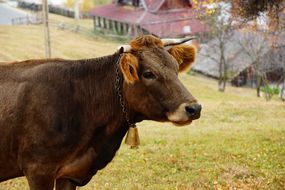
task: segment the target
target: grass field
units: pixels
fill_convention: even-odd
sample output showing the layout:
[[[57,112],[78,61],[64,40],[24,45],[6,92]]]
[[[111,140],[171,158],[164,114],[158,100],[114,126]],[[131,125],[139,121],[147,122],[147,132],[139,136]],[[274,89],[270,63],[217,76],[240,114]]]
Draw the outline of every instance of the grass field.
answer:
[[[87,186],[78,188],[84,190],[102,189],[135,190],[179,190],[202,189],[246,189],[280,190],[285,189],[285,103],[277,99],[267,102],[263,98],[255,98],[255,91],[250,89],[228,87],[225,93],[218,92],[216,82],[199,76],[182,74],[181,79],[194,96],[199,100],[203,107],[201,118],[190,125],[182,128],[175,127],[168,123],[161,123],[146,121],[138,124],[140,132],[141,142],[140,148],[134,150],[123,144],[115,158],[108,166],[97,174]],[[42,29],[38,26],[10,26],[8,27],[0,27],[0,61],[9,61],[44,57]],[[92,57],[113,53],[118,44],[101,38],[88,37],[75,33],[51,28],[53,56],[72,59]],[[0,183],[0,190],[28,190],[27,182],[24,178],[19,178]]]
[[[93,21],[90,19],[83,20],[79,22],[72,19],[61,16],[50,14],[50,30],[52,54],[52,57],[58,57],[70,59],[91,58],[114,53],[118,45],[118,41],[114,40],[108,40],[99,36],[96,36],[93,32]],[[30,26],[32,25],[24,26],[19,25],[17,26],[0,26],[0,61],[10,61],[37,58],[45,58],[44,49],[44,35],[43,26]],[[72,27],[79,25],[80,29],[79,33],[73,31]],[[63,23],[64,23],[67,29],[63,30],[58,27]]]

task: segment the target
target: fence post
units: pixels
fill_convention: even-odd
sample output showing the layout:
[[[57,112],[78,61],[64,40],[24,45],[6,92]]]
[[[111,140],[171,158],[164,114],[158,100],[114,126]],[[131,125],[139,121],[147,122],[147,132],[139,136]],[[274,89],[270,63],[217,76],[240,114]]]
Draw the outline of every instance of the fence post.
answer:
[[[51,58],[51,54],[50,37],[48,21],[48,5],[47,0],[43,0],[43,18],[44,24],[45,40],[45,52],[46,58]]]
[[[29,16],[27,13],[26,18],[26,22],[28,26],[30,23]]]

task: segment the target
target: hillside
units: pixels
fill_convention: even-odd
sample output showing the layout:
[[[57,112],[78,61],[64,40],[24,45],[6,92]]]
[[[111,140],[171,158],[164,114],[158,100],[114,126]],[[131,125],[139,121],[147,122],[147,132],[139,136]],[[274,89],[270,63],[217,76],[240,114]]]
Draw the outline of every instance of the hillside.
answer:
[[[255,97],[255,91],[251,89],[228,87],[225,93],[218,92],[216,81],[193,75],[181,74],[181,79],[194,96],[199,100],[203,107],[201,119],[188,126],[180,128],[175,127],[168,123],[161,123],[146,121],[138,124],[141,138],[141,145],[139,149],[133,150],[123,144],[112,163],[98,173],[88,185],[79,189],[85,190],[100,189],[112,189],[160,190],[176,189],[180,190],[199,189],[272,189],[276,190],[285,188],[285,103],[275,99],[267,103],[264,99]],[[38,26],[0,26],[0,42],[1,46],[0,61],[10,61],[44,57],[42,28]],[[69,31],[65,31],[52,27],[51,33],[52,39],[53,57],[73,59],[96,57],[113,53],[119,43],[109,41],[100,37],[94,37],[83,35]],[[27,182],[23,177],[0,183],[0,190],[28,190]]]
[[[51,28],[51,37],[52,57],[57,57],[70,59],[89,58],[105,55],[111,54],[115,52],[118,45],[118,43],[113,43],[102,38],[91,35],[82,35],[78,33],[68,30],[61,30],[54,24]],[[10,61],[27,59],[36,58],[44,58],[44,38],[43,27],[39,26],[0,26],[0,42],[1,46],[0,57],[0,61]]]

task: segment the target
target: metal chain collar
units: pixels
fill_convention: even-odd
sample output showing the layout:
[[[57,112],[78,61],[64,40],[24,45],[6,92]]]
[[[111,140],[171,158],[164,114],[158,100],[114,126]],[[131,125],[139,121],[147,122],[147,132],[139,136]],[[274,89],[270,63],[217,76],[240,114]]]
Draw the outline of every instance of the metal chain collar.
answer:
[[[119,63],[123,54],[121,52],[117,60],[116,64],[116,68],[115,75],[116,73],[115,84],[115,88],[117,95],[118,95],[121,109],[125,117],[125,121],[126,120],[129,127],[133,127],[134,128],[136,127],[135,124],[131,123],[127,112],[126,107],[124,103],[124,101],[121,86],[120,88],[121,78],[119,74]]]

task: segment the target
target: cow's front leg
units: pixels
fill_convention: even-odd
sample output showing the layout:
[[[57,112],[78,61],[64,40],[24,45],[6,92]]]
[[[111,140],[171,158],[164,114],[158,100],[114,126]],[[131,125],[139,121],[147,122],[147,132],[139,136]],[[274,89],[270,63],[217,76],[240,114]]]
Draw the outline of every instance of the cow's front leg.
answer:
[[[54,177],[49,175],[43,174],[30,174],[26,175],[29,184],[30,190],[53,190],[54,184]]]
[[[76,185],[73,184],[72,181],[71,181],[67,179],[57,179],[56,182],[56,190],[76,190]]]

